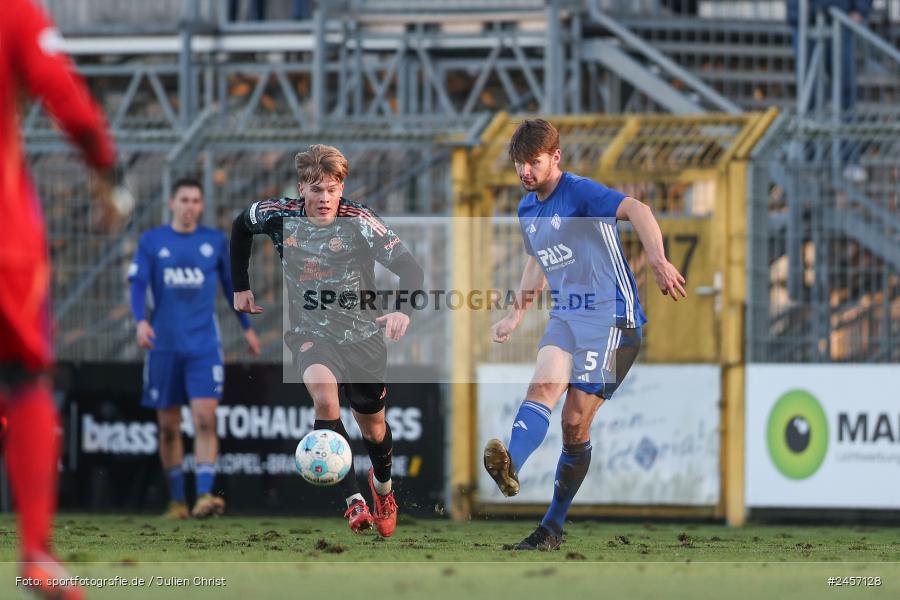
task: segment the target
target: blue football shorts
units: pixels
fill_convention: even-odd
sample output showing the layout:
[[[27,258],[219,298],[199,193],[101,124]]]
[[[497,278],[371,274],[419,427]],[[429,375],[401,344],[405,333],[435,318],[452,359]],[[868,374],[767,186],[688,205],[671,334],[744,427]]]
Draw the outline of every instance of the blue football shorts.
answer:
[[[570,384],[576,388],[609,400],[622,382],[636,359],[642,339],[642,328],[623,328],[612,325],[601,325],[589,319],[562,318],[552,314],[544,333],[538,344],[539,349],[547,345],[557,346],[574,357]]]
[[[199,354],[151,350],[144,361],[142,406],[150,408],[159,409],[188,404],[191,399],[210,398],[221,400],[224,386],[224,361],[220,350],[214,350]]]

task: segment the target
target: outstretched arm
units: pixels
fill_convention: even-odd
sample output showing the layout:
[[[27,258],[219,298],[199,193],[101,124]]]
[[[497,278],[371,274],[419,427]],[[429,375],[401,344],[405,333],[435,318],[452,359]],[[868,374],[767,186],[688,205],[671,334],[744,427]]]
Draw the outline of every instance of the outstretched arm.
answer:
[[[77,72],[71,60],[62,50],[62,38],[48,15],[34,3],[14,0],[8,14],[16,13],[16,25],[10,27],[10,39],[4,42],[11,47],[14,54],[12,63],[31,95],[41,98],[49,111],[75,144],[82,150],[88,163],[96,170],[102,172],[112,169],[115,161],[115,150],[101,111],[92,99],[86,84]]]
[[[123,185],[123,172],[115,167],[116,151],[104,117],[99,107],[92,99],[86,83],[76,71],[73,62],[62,50],[62,38],[48,14],[35,3],[23,0],[8,0],[5,15],[15,15],[15,23],[9,22],[0,27],[0,43],[11,55],[11,63],[18,77],[30,95],[41,99],[45,107],[68,136],[82,151],[87,162],[100,176],[93,189],[97,203],[96,223],[103,231],[112,231],[118,228],[134,207],[134,198]]]
[[[685,279],[675,267],[666,259],[661,231],[651,209],[645,204],[631,197],[625,197],[619,205],[616,212],[616,219],[627,220],[631,222],[642,244],[646,254],[657,284],[663,294],[671,296],[674,301],[678,301],[678,294],[684,299],[687,295],[684,287]]]

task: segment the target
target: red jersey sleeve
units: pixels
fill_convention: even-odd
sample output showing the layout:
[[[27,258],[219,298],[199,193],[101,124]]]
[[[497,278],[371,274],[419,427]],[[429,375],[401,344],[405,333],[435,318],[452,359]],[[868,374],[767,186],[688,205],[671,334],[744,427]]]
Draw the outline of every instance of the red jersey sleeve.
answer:
[[[72,62],[62,51],[62,38],[49,17],[42,9],[30,0],[4,0],[5,10],[0,7],[0,17],[15,22],[15,26],[6,28],[14,55],[13,64],[19,78],[30,94],[43,100],[47,109],[71,138],[83,151],[89,164],[98,169],[107,169],[115,164],[115,149],[107,130],[106,122],[99,108],[93,101],[84,80],[78,75]]]

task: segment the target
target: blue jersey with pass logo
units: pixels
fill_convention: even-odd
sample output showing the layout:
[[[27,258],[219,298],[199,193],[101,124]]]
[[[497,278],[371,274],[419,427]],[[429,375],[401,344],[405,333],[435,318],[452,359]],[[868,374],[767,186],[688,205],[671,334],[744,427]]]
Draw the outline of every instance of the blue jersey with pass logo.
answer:
[[[562,175],[556,188],[546,200],[539,201],[535,192],[528,193],[520,202],[518,215],[526,252],[534,257],[542,267],[554,302],[551,314],[563,318],[587,318],[596,323],[628,328],[641,327],[646,321],[639,299],[633,275],[623,253],[616,226],[616,210],[626,195],[589,179],[566,172]]]
[[[129,282],[141,281],[149,286],[153,300],[153,314],[150,322],[155,332],[154,350],[198,354],[220,349],[221,343],[215,308],[215,300],[219,281],[230,306],[233,290],[231,280],[226,238],[221,231],[201,226],[191,233],[178,233],[168,224],[147,231],[141,236],[138,248],[129,270]],[[250,324],[244,315],[240,315],[245,328]]]

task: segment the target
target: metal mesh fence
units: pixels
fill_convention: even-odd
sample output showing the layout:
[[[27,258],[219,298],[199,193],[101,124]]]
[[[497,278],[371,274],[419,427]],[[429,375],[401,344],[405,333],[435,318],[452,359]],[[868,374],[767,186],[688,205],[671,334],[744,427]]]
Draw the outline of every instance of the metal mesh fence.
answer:
[[[48,240],[52,262],[52,294],[56,324],[56,347],[59,358],[67,360],[133,359],[138,355],[127,301],[126,278],[127,268],[136,247],[138,232],[159,225],[161,217],[159,201],[162,192],[158,175],[164,161],[164,154],[148,152],[135,156],[129,166],[128,183],[135,197],[142,200],[127,230],[115,235],[99,233],[94,225],[89,172],[76,154],[48,152],[30,155],[32,175],[43,204],[47,222]]]
[[[900,162],[900,132],[895,121],[890,124],[803,127],[787,118],[771,134],[754,158],[749,198],[750,237],[747,339],[749,361],[762,362],[895,362],[900,360],[900,183],[897,167]],[[860,149],[860,163],[865,179],[853,181],[843,174],[848,147]]]

